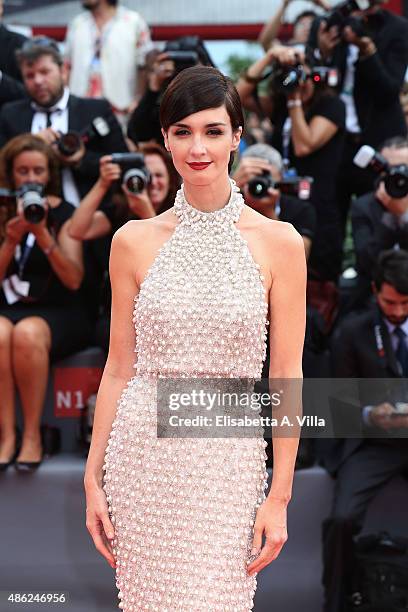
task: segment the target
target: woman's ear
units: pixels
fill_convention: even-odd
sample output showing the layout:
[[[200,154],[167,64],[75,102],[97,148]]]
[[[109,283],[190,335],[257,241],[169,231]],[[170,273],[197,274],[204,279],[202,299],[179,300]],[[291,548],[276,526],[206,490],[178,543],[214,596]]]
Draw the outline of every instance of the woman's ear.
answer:
[[[242,134],[242,126],[239,126],[238,129],[233,132],[232,147],[232,151],[236,151],[238,149],[240,142]]]
[[[167,151],[171,153],[169,146],[167,132],[166,133],[162,127],[161,130],[164,140],[165,147]]]

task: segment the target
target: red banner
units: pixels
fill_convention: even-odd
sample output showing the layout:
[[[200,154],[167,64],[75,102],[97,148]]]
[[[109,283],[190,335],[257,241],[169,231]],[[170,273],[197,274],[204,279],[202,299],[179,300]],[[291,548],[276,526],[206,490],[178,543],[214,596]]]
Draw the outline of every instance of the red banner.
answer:
[[[90,395],[97,393],[102,375],[103,368],[99,367],[56,367],[53,371],[54,393],[54,415],[58,418],[78,418]]]

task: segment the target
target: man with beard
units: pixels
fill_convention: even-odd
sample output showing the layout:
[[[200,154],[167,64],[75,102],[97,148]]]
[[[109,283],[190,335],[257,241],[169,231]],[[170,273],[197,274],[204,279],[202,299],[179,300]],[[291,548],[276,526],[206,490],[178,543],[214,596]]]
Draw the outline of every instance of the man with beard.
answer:
[[[148,26],[140,14],[118,5],[118,0],[82,0],[82,7],[87,10],[79,14],[69,26],[65,43],[65,58],[70,71],[69,85],[72,92],[78,96],[95,97],[104,97],[109,101],[118,117],[125,124],[132,105],[144,93],[146,82],[144,69],[146,53],[153,47]]]
[[[359,378],[359,402],[361,406],[362,432],[368,437],[327,440],[327,448],[321,462],[332,475],[336,476],[334,497],[330,517],[323,522],[323,550],[325,601],[324,612],[339,612],[343,610],[345,598],[349,592],[352,572],[352,537],[361,530],[365,513],[370,502],[380,489],[394,476],[408,469],[408,445],[405,436],[408,431],[408,414],[397,410],[406,403],[406,380],[408,376],[408,251],[390,249],[381,253],[373,277],[372,288],[376,303],[372,310],[345,319],[338,330],[333,343],[333,355],[334,375],[339,378]]]
[[[0,147],[13,137],[22,133],[30,132],[37,135],[53,147],[62,164],[62,188],[65,199],[74,205],[78,205],[80,200],[90,189],[99,177],[99,160],[101,156],[115,152],[128,151],[119,125],[106,100],[91,100],[79,98],[71,94],[68,88],[64,86],[66,74],[61,55],[55,42],[42,36],[26,41],[17,54],[26,92],[29,96],[25,99],[5,104],[0,114]],[[63,155],[55,144],[59,135],[74,131],[78,133],[89,128],[93,120],[98,117],[103,117],[111,130],[106,136],[92,138],[86,146],[82,145],[79,151],[69,156]]]

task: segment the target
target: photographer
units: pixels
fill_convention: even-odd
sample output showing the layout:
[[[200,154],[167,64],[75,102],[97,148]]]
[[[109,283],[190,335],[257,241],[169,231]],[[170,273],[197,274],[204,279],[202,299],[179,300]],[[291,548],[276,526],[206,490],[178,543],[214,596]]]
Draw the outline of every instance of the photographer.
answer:
[[[381,251],[390,248],[400,248],[408,251],[408,192],[401,198],[392,197],[387,191],[384,181],[380,178],[376,190],[365,195],[354,201],[351,208],[351,216],[357,268],[359,274],[357,292],[354,298],[354,308],[364,304],[370,296],[370,285],[373,267]],[[408,168],[408,142],[406,138],[398,137],[385,142],[380,152],[391,168],[405,164]],[[408,171],[406,181],[408,184]]]
[[[404,80],[408,59],[408,21],[382,8],[382,0],[371,0],[369,8],[363,11],[354,11],[355,5],[349,2],[342,3],[343,10],[350,12],[350,18],[328,17],[324,20],[317,19],[312,27],[308,45],[316,60],[338,69],[340,76],[338,90],[347,107],[347,131],[345,148],[337,184],[339,206],[344,228],[349,210],[351,196],[362,195],[372,189],[371,174],[358,172],[353,164],[353,159],[362,143],[377,147],[387,139],[396,136],[403,136],[408,133],[399,97]]]
[[[20,395],[24,419],[24,430],[21,449],[15,466],[22,471],[37,468],[42,458],[40,423],[46,391],[50,361],[61,358],[86,346],[90,336],[90,323],[86,316],[78,291],[84,276],[82,245],[68,236],[68,222],[74,210],[72,205],[58,197],[58,163],[50,147],[41,139],[32,135],[22,135],[13,139],[3,148],[0,158],[0,186],[18,192],[17,205],[15,197],[3,198],[0,210],[2,218],[0,256],[0,277],[2,284],[0,295],[0,378],[2,382],[0,469],[5,469],[16,454],[15,443],[14,380]]]
[[[201,39],[197,36],[185,36],[167,43],[163,52],[156,50],[151,51],[146,57],[147,79],[147,88],[145,94],[131,115],[128,126],[128,137],[136,144],[153,140],[164,147],[164,142],[159,117],[159,108],[162,95],[173,78],[182,70],[190,66],[199,64],[206,65],[214,65]]]
[[[233,177],[244,196],[246,203],[260,213],[272,219],[291,223],[303,238],[306,258],[308,258],[310,252],[316,224],[316,217],[315,210],[309,202],[294,196],[281,193],[279,189],[279,184],[282,180],[282,173],[283,165],[280,153],[269,145],[263,144],[256,144],[248,147],[242,155],[238,166]],[[252,194],[262,187],[263,197],[257,197]],[[272,183],[278,185],[274,187]]]
[[[27,39],[26,37],[9,29],[1,22],[3,14],[3,0],[0,0],[0,47],[1,51],[0,56],[0,108],[4,103],[24,97],[24,88],[21,82],[21,74],[15,58],[15,51],[20,48]]]
[[[10,103],[3,106],[0,115],[0,146],[4,145],[9,139],[19,134],[30,132],[36,134],[53,147],[63,167],[62,174],[62,191],[65,198],[74,205],[86,194],[97,179],[99,170],[99,157],[112,151],[128,151],[120,127],[109,106],[105,100],[82,99],[72,95],[64,85],[66,74],[61,55],[55,42],[42,36],[25,42],[17,54],[28,99]],[[71,155],[65,155],[57,144],[60,134],[71,132],[78,134],[89,131],[93,121],[98,117],[103,118],[107,126],[107,134],[102,136],[96,134],[85,144],[80,142],[78,149]]]
[[[174,200],[179,184],[179,177],[166,150],[156,143],[145,143],[139,146],[138,153],[142,156],[142,161],[138,163],[138,171],[145,175],[146,187],[142,190],[133,194],[121,180],[126,177],[126,168],[121,167],[120,163],[112,163],[112,156],[104,156],[100,161],[100,176],[94,186],[81,202],[80,206],[75,211],[69,226],[69,235],[75,239],[89,241],[99,237],[106,237],[108,244],[108,252],[113,233],[130,219],[146,219],[158,215],[173,206]],[[105,277],[105,282],[96,333],[96,342],[107,352],[109,340],[110,289],[107,276],[108,260],[103,262]],[[110,189],[113,188],[112,202],[102,210],[98,210],[101,200]],[[133,164],[125,164],[130,168]]]
[[[237,86],[244,108],[270,117],[275,129],[271,143],[282,153],[286,171],[290,165],[295,168],[298,175],[309,176],[314,179],[310,201],[316,210],[317,220],[317,230],[309,260],[309,277],[319,282],[337,281],[341,263],[341,246],[339,238],[339,226],[334,184],[342,150],[345,115],[344,103],[331,91],[329,86],[323,83],[316,85],[314,80],[310,78],[311,68],[306,64],[299,64],[305,59],[295,49],[275,46],[267,52],[265,56],[253,64],[239,80]],[[262,78],[264,70],[272,64],[273,69],[269,95],[254,96],[256,85]],[[286,76],[294,67],[295,80],[292,87],[285,88]]]

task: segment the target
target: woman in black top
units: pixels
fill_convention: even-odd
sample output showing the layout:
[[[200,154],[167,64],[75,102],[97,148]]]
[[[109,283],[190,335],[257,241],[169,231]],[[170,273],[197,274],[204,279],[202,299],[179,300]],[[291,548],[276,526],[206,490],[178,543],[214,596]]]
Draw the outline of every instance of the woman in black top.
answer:
[[[11,204],[10,212],[4,205],[0,208],[1,219],[0,278],[2,285],[0,291],[0,375],[2,394],[0,453],[0,469],[5,469],[15,454],[15,412],[14,408],[15,384],[20,395],[24,419],[24,429],[21,449],[15,467],[28,470],[38,466],[42,457],[40,425],[48,378],[49,362],[83,348],[89,340],[90,328],[77,292],[83,278],[82,244],[68,236],[68,220],[75,209],[72,205],[56,196],[58,192],[58,165],[50,147],[39,138],[30,134],[24,134],[13,139],[3,148],[0,158],[0,186],[18,190],[23,186],[32,183],[43,186],[46,194],[44,198],[45,216],[40,222],[28,222],[24,212],[22,198],[17,198],[17,206]]]
[[[340,222],[336,205],[335,186],[343,145],[345,125],[345,105],[326,84],[316,85],[311,78],[307,78],[298,88],[288,95],[281,94],[272,90],[270,95],[259,96],[257,102],[253,94],[257,83],[265,70],[273,61],[277,61],[282,65],[294,65],[302,58],[306,72],[310,74],[310,68],[295,48],[274,46],[241,77],[237,85],[243,105],[249,110],[265,114],[271,118],[274,128],[271,144],[282,153],[288,166],[296,169],[298,176],[312,176],[314,180],[310,202],[314,205],[317,216],[317,229],[308,263],[309,277],[325,280],[336,280],[341,269],[341,259],[342,251]]]

